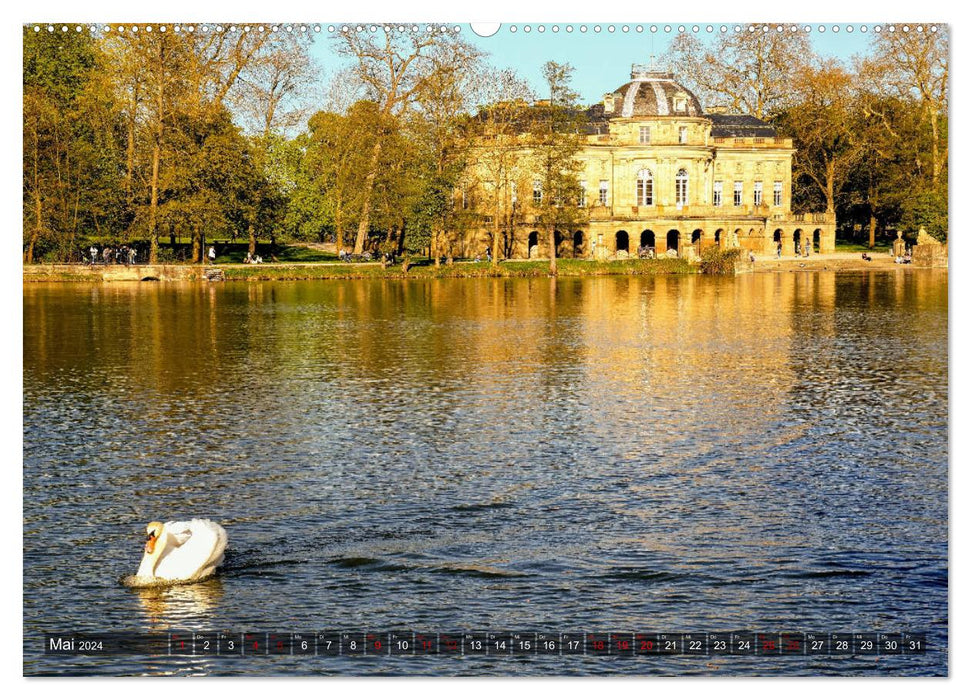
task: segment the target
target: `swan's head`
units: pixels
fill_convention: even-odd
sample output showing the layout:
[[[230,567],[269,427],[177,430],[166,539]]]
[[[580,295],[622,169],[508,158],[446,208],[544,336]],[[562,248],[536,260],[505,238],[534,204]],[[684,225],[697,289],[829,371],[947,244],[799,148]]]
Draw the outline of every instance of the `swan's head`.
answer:
[[[146,526],[147,540],[145,546],[145,554],[152,554],[154,550],[156,542],[161,533],[163,525],[161,522],[153,521]]]

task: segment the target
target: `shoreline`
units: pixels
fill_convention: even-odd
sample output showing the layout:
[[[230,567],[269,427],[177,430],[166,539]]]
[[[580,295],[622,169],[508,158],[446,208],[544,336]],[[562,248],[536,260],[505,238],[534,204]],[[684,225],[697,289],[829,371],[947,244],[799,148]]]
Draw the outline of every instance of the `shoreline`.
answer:
[[[426,279],[544,277],[549,276],[547,259],[504,261],[494,268],[489,262],[458,262],[437,267],[424,261],[410,266],[406,272],[401,264],[384,266],[380,263],[346,263],[334,262],[201,265],[196,264],[122,265],[98,265],[37,263],[23,266],[23,282],[103,282],[160,281],[208,281],[207,272],[220,274],[225,281],[251,280],[256,281],[338,279]],[[872,253],[872,261],[864,261],[859,253],[834,253],[803,258],[757,258],[754,264],[744,260],[738,265],[736,274],[780,272],[835,271],[859,271],[905,269],[939,269],[896,264],[888,253]],[[700,265],[675,258],[599,261],[568,259],[558,259],[558,277],[638,275],[700,274]]]

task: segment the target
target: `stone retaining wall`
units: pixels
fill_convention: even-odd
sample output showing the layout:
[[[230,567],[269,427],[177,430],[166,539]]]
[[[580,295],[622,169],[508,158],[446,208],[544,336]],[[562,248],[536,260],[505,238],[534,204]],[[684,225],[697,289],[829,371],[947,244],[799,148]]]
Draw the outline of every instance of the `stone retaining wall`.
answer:
[[[192,280],[206,279],[204,266],[192,265],[88,265],[66,264],[36,264],[23,266],[23,281],[146,281],[150,280],[167,281]]]

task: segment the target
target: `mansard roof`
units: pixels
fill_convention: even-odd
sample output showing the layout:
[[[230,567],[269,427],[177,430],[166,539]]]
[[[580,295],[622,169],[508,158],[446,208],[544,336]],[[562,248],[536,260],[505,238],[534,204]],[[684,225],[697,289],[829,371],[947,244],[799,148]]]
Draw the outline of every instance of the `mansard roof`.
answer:
[[[776,129],[769,124],[753,116],[746,115],[710,114],[706,115],[712,122],[711,136],[716,137],[776,137]]]

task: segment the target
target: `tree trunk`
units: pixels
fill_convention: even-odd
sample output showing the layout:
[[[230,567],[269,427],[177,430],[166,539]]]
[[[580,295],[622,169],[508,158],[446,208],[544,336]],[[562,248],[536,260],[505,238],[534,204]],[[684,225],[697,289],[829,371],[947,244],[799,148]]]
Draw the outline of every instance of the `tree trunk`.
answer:
[[[32,264],[34,260],[34,250],[35,244],[39,237],[42,230],[42,210],[41,199],[39,189],[35,186],[35,226],[33,231],[30,236],[26,256],[26,264]]]
[[[827,212],[831,213],[835,212],[835,197],[834,193],[835,177],[835,161],[831,161],[827,164],[826,173],[826,189],[825,193],[827,204]]]
[[[510,211],[506,219],[506,236],[503,242],[504,244],[504,257],[509,258],[513,258],[513,253],[515,237],[515,216],[514,211]]]
[[[157,140],[153,150],[153,160],[151,184],[151,192],[149,216],[149,235],[150,243],[149,264],[157,264],[158,248],[157,223],[158,193],[159,177],[160,155],[160,145]]]
[[[931,108],[931,113],[930,117],[932,134],[932,185],[936,191],[940,175],[942,169],[940,161],[939,146],[938,114],[936,109]]]
[[[406,222],[403,218],[399,224],[398,230],[399,234],[397,245],[397,255],[399,256],[403,255],[404,251],[405,238],[406,232]]]
[[[550,260],[550,275],[557,275],[555,236],[555,226],[550,226],[548,233],[549,256]]]
[[[201,240],[201,227],[197,225],[193,227],[192,248],[192,261],[200,263],[204,262],[204,252],[202,251]]]
[[[873,249],[875,245],[876,219],[871,210],[869,218],[869,227],[868,248]]]
[[[156,99],[156,120],[153,152],[149,222],[149,233],[150,243],[149,264],[157,264],[158,249],[157,218],[159,181],[162,140],[164,124],[163,125],[164,95],[164,84],[162,76],[162,65],[159,65],[159,81]],[[158,63],[162,64],[162,57],[160,52]]]
[[[133,104],[131,117],[128,123],[127,146],[127,155],[125,185],[126,200],[130,207],[133,201],[132,186],[134,173],[135,151],[135,125],[134,106]]]
[[[370,222],[369,220],[371,204],[371,200],[382,148],[382,141],[377,138],[373,148],[370,167],[364,184],[361,215],[355,242],[354,253],[360,255],[363,251],[369,229]]]
[[[30,236],[26,256],[25,262],[29,264],[33,264],[35,242],[39,239],[42,228],[42,203],[39,182],[39,156],[38,135],[35,127],[34,135],[33,184],[35,219],[35,224],[34,229]]]
[[[500,218],[501,210],[498,201],[494,217],[492,251],[492,268],[498,268],[500,248],[500,232],[501,228],[500,223]]]
[[[36,243],[40,236],[42,229],[42,204],[39,189],[35,183],[34,200],[35,198],[35,226],[33,231],[30,236],[28,247],[26,254],[26,263],[32,264],[34,260],[34,248]]]
[[[254,225],[251,222],[248,229],[249,237],[249,247],[248,249],[251,256],[256,256],[256,251],[257,239]]]
[[[343,217],[341,208],[338,206],[335,212],[335,252],[339,255],[341,250],[343,249]]]

